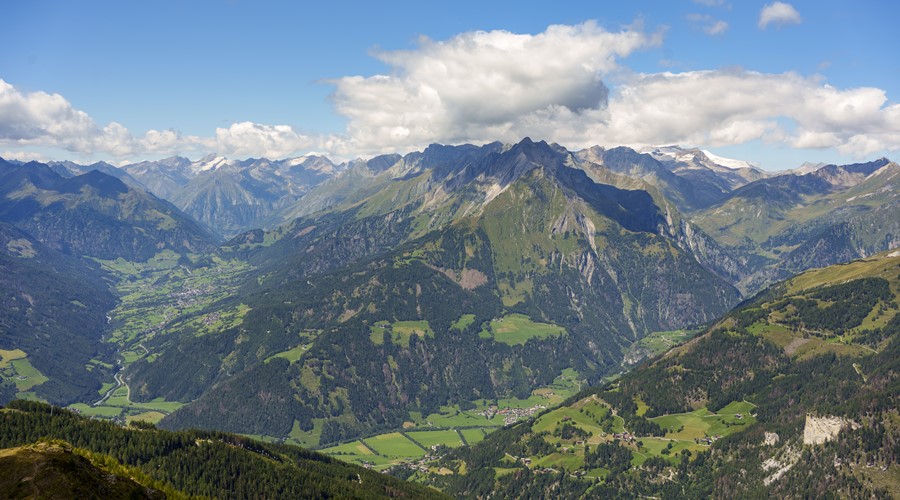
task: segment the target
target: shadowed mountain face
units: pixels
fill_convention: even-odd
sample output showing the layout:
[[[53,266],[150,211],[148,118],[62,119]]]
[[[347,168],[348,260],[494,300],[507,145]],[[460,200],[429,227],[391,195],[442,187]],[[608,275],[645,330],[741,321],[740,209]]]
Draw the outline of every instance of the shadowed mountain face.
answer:
[[[64,177],[75,177],[95,170],[115,178],[119,179],[129,186],[136,187],[146,191],[150,191],[147,186],[130,175],[124,170],[105,162],[98,162],[88,165],[83,165],[68,161],[54,162],[46,163],[53,171]]]
[[[114,307],[115,299],[98,268],[48,248],[12,225],[0,221],[0,290],[4,290],[0,302],[0,349],[12,352],[3,365],[16,372],[0,388],[0,401],[5,402],[22,393],[30,391],[57,404],[96,398],[101,382],[111,376],[111,371],[91,359],[111,357],[113,348],[100,342],[106,327],[106,313]]]
[[[61,177],[46,165],[33,162],[21,166],[0,161],[0,219],[21,228],[49,247],[74,255],[84,255],[105,259],[124,258],[128,260],[142,261],[165,249],[181,252],[199,252],[210,250],[214,242],[212,236],[199,225],[170,204],[136,187],[129,187],[124,181],[95,170],[70,178]]]

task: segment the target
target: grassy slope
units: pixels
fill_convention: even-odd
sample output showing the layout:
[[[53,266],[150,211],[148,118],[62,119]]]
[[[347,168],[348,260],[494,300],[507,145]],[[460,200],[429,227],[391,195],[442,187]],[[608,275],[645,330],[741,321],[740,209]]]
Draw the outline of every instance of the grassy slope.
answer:
[[[673,491],[665,486],[681,474],[675,464],[698,468],[691,482],[702,476],[723,478],[719,483],[686,482],[686,487],[724,495],[718,488],[739,488],[731,492],[764,491],[762,481],[772,473],[760,464],[766,457],[791,457],[799,447],[812,453],[809,463],[789,462],[797,471],[815,471],[822,466],[817,448],[804,448],[801,437],[805,412],[844,415],[854,407],[850,399],[880,398],[888,408],[873,414],[857,413],[846,416],[866,426],[861,435],[886,425],[888,434],[900,430],[898,417],[883,393],[885,384],[896,386],[896,377],[875,352],[896,348],[896,335],[880,340],[872,348],[872,330],[895,327],[900,291],[900,252],[885,252],[872,258],[810,271],[770,289],[734,312],[703,335],[624,376],[611,392],[598,391],[546,412],[535,419],[491,435],[469,452],[461,452],[455,460],[439,462],[458,471],[451,482],[432,476],[419,479],[437,484],[449,484],[452,492],[470,492],[476,483],[466,483],[465,469],[493,465],[499,497],[513,484],[506,479],[516,470],[553,468],[601,479],[601,486],[638,488],[647,493]],[[847,290],[833,300],[818,303],[822,311],[835,303],[864,304],[868,312],[859,326],[851,325],[839,336],[827,329],[809,335],[776,311],[778,304],[789,299],[833,295],[835,290]],[[830,476],[836,490],[846,493],[863,484],[895,491],[900,485],[878,469],[884,459],[888,476],[898,471],[890,458],[876,459],[874,467],[859,466],[848,475]],[[586,450],[610,442],[626,449],[632,471],[613,477],[608,468],[592,469],[586,465]],[[636,433],[622,417],[623,413],[645,415],[664,432],[659,436],[649,436],[639,431],[634,442],[614,435],[626,431]],[[699,452],[751,472],[741,486],[733,485],[735,471],[710,469],[697,458]],[[875,300],[857,294],[865,279],[880,278],[889,283],[889,294]],[[772,482],[776,492],[819,491],[820,483],[805,486],[811,490],[796,490],[805,482]],[[825,460],[835,456],[853,456],[854,447],[843,444],[824,452]],[[658,461],[649,470],[642,465],[650,458],[667,460],[676,468],[670,472],[660,471]],[[772,448],[759,448],[764,432],[780,434],[780,440]],[[869,457],[890,457],[896,449],[896,442],[886,438],[881,453]],[[711,373],[720,373],[718,381],[707,377],[702,370],[708,364]],[[845,439],[865,450],[856,434]],[[685,411],[659,411],[664,407],[687,406]],[[835,366],[832,371],[818,372],[820,364]],[[580,431],[564,433],[566,426]],[[718,451],[710,456],[705,452],[711,448]],[[710,345],[721,346],[707,353]],[[633,407],[623,408],[623,399]],[[685,376],[695,370],[698,377]],[[535,475],[533,486],[541,484]],[[806,348],[796,348],[799,340]]]

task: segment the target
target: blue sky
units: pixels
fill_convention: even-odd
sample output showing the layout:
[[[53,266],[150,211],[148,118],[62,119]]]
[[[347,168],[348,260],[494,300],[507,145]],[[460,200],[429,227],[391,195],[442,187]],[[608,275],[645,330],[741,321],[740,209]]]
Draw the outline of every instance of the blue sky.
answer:
[[[4,3],[4,41],[0,48],[0,156],[23,158],[128,161],[182,154],[193,158],[213,150],[233,157],[291,156],[315,150],[339,158],[418,149],[429,143],[515,141],[527,134],[575,149],[593,144],[635,146],[676,142],[756,162],[767,168],[791,168],[805,161],[840,162],[900,153],[900,56],[900,35],[892,23],[900,9],[890,2],[794,1],[790,3],[712,0],[643,2],[390,2],[279,2],[255,1],[53,2],[36,0]]]

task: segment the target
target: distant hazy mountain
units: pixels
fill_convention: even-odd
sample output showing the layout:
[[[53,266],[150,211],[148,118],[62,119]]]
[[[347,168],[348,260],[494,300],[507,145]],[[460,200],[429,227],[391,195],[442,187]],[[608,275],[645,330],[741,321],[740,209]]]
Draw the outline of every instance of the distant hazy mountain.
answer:
[[[306,156],[281,160],[256,159],[232,160],[212,154],[194,162],[178,157],[149,162],[144,162],[123,166],[124,170],[145,184],[152,193],[168,200],[219,234],[230,237],[247,230],[266,226],[275,212],[286,208],[294,203],[312,187],[332,177],[344,168],[321,156]]]
[[[175,156],[155,161],[147,161],[123,166],[122,170],[128,173],[136,179],[140,179],[151,193],[163,199],[169,200],[194,176],[190,168],[191,160],[182,157]]]
[[[746,161],[721,157],[704,150],[695,148],[687,149],[676,146],[649,148],[641,151],[651,155],[675,174],[701,184],[715,185],[727,191],[732,191],[737,188],[748,183],[771,176],[772,174],[762,170]]]
[[[148,190],[147,186],[142,183],[130,175],[124,170],[105,162],[98,162],[87,165],[83,165],[70,161],[54,161],[46,163],[53,171],[64,177],[75,177],[96,170],[121,180],[130,186],[137,187],[144,190]]]
[[[273,214],[265,226],[272,227],[289,222],[299,217],[307,216],[340,204],[351,198],[356,199],[362,197],[364,193],[376,190],[380,184],[385,181],[386,177],[378,177],[381,173],[398,163],[403,157],[398,154],[378,156],[369,160],[354,160],[342,166],[341,172],[330,179],[313,188],[301,198]]]
[[[210,249],[214,241],[210,234],[172,205],[136,187],[129,186],[119,179],[95,170],[70,178],[62,177],[46,165],[34,162],[16,166],[0,159],[0,220],[16,225],[47,246],[71,255],[84,255],[106,259],[145,260],[166,248],[181,252],[202,252]]]
[[[698,149],[685,149],[675,146],[649,148],[642,153],[626,147],[607,149],[595,146],[576,153],[580,160],[604,166],[614,173],[646,182],[656,187],[683,212],[704,208],[721,201],[734,189],[747,183],[768,176],[765,172],[748,165],[737,167],[720,165],[711,160],[704,152]],[[736,161],[728,159],[727,163],[734,165]]]
[[[735,190],[722,202],[692,214],[691,219],[719,242],[738,254],[755,255],[760,261],[742,281],[741,288],[750,291],[796,272],[871,255],[900,245],[900,166],[883,158],[872,162],[840,166],[826,165],[804,174],[790,172],[750,183]]]

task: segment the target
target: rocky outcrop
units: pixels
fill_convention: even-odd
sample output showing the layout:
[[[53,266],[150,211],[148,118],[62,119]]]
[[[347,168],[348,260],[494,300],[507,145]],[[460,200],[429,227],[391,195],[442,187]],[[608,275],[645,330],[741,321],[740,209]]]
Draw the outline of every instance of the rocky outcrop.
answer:
[[[819,417],[807,414],[804,428],[803,437],[803,443],[806,445],[815,445],[822,444],[835,438],[840,431],[845,427],[854,425],[852,421],[844,418],[829,416]]]

